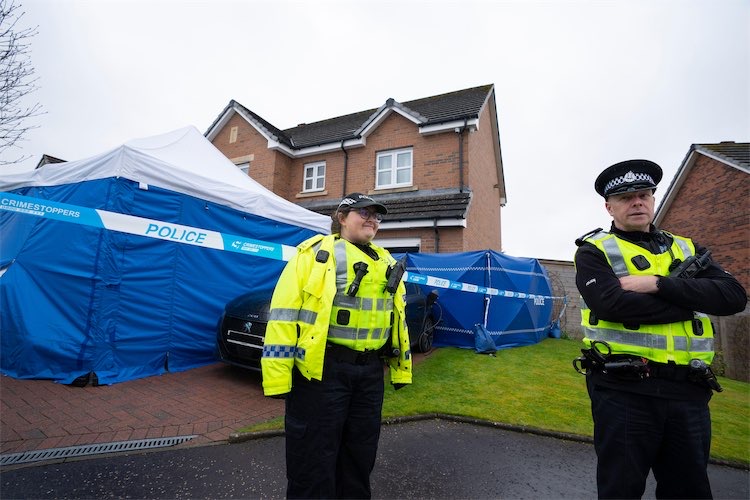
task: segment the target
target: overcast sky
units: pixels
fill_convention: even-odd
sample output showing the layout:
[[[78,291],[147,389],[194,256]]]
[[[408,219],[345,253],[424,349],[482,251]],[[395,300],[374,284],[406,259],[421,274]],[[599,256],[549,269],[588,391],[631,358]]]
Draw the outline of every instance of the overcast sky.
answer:
[[[26,12],[21,25],[39,27],[32,44],[32,58],[40,89],[31,96],[46,110],[19,149],[4,153],[7,160],[26,154],[28,160],[0,172],[32,169],[44,153],[67,160],[79,160],[110,149],[130,139],[163,133],[191,124],[204,133],[232,98],[281,129],[378,107],[391,97],[401,102],[485,84],[494,84],[508,203],[502,212],[503,251],[513,256],[570,260],[575,250],[573,239],[591,229],[610,225],[602,200],[593,190],[593,180],[604,167],[621,160],[644,157],[660,163],[665,172],[657,205],[692,144],[750,140],[750,0],[477,1],[403,0],[298,1],[278,0],[17,0]]]

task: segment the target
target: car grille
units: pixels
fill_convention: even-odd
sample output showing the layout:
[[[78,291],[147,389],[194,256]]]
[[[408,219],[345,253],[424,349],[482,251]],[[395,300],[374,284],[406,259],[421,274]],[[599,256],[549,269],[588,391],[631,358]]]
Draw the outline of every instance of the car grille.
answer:
[[[259,366],[267,324],[261,321],[253,321],[232,317],[225,317],[222,326],[222,339],[226,352],[233,360]]]

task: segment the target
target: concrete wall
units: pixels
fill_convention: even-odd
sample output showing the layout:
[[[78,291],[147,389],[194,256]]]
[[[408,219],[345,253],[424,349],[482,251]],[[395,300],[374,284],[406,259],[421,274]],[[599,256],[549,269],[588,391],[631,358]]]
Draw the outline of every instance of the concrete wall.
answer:
[[[567,301],[565,308],[565,312],[560,324],[563,332],[568,338],[579,339],[583,339],[583,334],[580,323],[581,319],[580,313],[581,299],[575,284],[575,269],[572,261],[568,261],[546,260],[540,259],[540,262],[547,271],[553,288],[553,295],[557,297],[566,297]],[[552,316],[557,317],[562,306],[562,301],[556,301]]]

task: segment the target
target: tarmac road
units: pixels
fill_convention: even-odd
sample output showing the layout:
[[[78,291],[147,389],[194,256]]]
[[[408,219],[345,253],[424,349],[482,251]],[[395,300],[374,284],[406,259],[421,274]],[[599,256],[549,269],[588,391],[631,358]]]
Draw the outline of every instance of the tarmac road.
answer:
[[[435,498],[596,499],[594,450],[591,444],[569,441],[477,425],[441,420],[426,420],[383,426],[377,464],[372,476],[373,498]],[[272,437],[231,444],[181,448],[71,460],[61,463],[21,467],[0,471],[0,497],[4,499],[27,498],[283,498],[285,493],[284,437]],[[711,465],[709,469],[714,497],[718,499],[750,499],[750,471]],[[644,498],[654,498],[654,483],[650,478]]]

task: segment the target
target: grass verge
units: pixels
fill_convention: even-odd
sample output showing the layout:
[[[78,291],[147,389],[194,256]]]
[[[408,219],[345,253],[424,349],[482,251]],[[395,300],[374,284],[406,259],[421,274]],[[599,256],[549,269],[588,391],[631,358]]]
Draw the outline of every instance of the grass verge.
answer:
[[[546,339],[538,344],[498,351],[494,356],[480,355],[469,349],[443,348],[435,350],[414,368],[414,384],[399,391],[386,387],[383,415],[383,419],[429,414],[454,415],[569,434],[592,436],[593,430],[589,400],[585,387],[585,378],[572,369],[572,359],[580,354],[581,341],[561,339]],[[710,404],[713,426],[712,458],[750,465],[750,384],[720,377],[724,392],[715,394]],[[283,418],[276,418],[267,422],[239,430],[241,433],[283,429]]]

